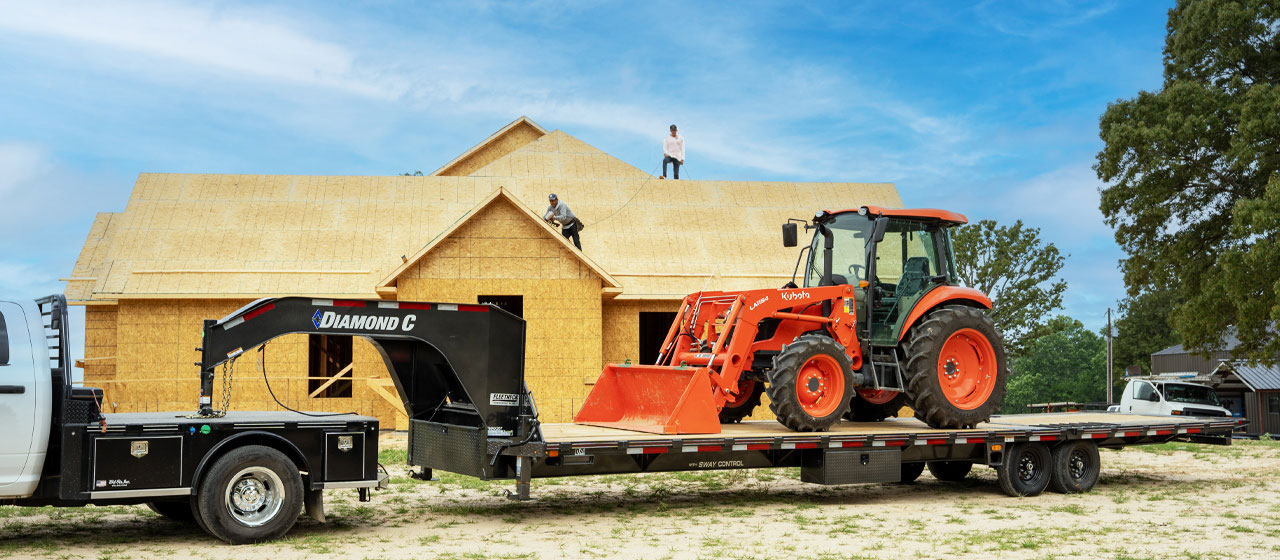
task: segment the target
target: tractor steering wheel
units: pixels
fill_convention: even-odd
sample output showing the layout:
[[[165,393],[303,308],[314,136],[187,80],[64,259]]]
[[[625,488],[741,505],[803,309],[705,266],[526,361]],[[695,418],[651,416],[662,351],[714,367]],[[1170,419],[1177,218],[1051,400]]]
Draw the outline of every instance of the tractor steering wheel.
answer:
[[[864,275],[866,267],[864,265],[856,264],[851,264],[848,268],[847,272],[855,278],[861,279],[865,279]]]

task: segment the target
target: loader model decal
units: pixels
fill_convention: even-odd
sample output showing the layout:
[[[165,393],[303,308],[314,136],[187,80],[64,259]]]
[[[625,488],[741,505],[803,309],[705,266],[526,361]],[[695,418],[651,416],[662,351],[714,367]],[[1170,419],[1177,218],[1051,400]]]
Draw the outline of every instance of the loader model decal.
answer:
[[[317,329],[358,330],[392,331],[401,330],[407,332],[412,330],[416,321],[416,315],[408,315],[403,318],[391,316],[359,315],[353,314],[341,314],[331,311],[317,311],[312,317],[312,322]]]

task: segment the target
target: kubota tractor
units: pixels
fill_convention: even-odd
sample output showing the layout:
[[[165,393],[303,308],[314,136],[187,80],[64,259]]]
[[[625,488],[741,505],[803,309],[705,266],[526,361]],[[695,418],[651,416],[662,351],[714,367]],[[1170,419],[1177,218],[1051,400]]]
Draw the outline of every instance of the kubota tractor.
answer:
[[[819,212],[812,221],[792,220],[783,226],[784,246],[797,246],[798,222],[815,232],[808,248],[801,250],[793,280],[781,289],[694,293],[685,298],[661,348],[656,365],[611,364],[606,366],[574,422],[656,433],[683,434],[720,433],[722,423],[735,423],[750,415],[766,392],[778,421],[796,431],[824,431],[843,418],[855,421],[877,421],[897,414],[903,406],[913,407],[916,417],[935,428],[964,428],[988,420],[1006,392],[1007,364],[1002,337],[985,311],[992,303],[982,292],[959,286],[948,228],[968,222],[962,214],[934,209],[888,209],[866,206],[853,210]],[[801,286],[795,285],[801,263],[805,266]]]

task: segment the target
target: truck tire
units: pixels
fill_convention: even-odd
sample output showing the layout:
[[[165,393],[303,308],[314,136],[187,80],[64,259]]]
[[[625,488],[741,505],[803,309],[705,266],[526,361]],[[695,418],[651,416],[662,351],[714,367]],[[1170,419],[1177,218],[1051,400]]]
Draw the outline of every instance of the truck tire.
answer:
[[[943,481],[952,482],[956,482],[964,480],[972,469],[973,463],[969,461],[929,461],[926,466],[934,478]]]
[[[761,397],[764,392],[764,382],[753,380],[740,379],[738,385],[738,397],[734,400],[726,403],[719,413],[720,423],[725,424],[739,423],[746,417],[750,416],[761,403]]]
[[[991,319],[979,309],[960,305],[948,305],[930,312],[909,332],[909,340],[905,345],[908,396],[916,417],[931,427],[945,429],[970,428],[989,419],[1004,397],[1008,375],[1007,359],[1002,338]]]
[[[908,404],[906,394],[895,391],[858,390],[851,400],[850,409],[843,417],[847,420],[861,422],[874,422],[897,416],[900,410]]]
[[[782,350],[773,360],[774,367],[769,373],[768,394],[770,398],[770,408],[781,424],[797,432],[824,431],[837,422],[848,411],[853,390],[853,376],[849,358],[840,344],[825,336],[813,334],[798,336],[792,343],[784,346]]]
[[[250,544],[276,539],[293,527],[302,509],[304,488],[299,471],[292,461],[275,449],[264,446],[245,446],[231,451],[217,460],[202,478],[196,498],[197,508],[207,530],[214,536],[232,544]]]
[[[915,482],[923,472],[925,468],[925,462],[915,462],[907,463],[905,462],[901,464],[901,477],[899,483],[902,484],[911,484]]]
[[[194,515],[191,506],[190,499],[183,499],[181,500],[171,500],[150,502],[146,504],[148,508],[157,514],[171,521],[182,523],[190,523],[194,522]]]
[[[1090,491],[1098,480],[1100,473],[1100,458],[1098,448],[1094,442],[1077,440],[1063,443],[1052,450],[1052,475],[1050,487],[1053,491],[1061,493],[1081,493]]]
[[[1001,488],[1007,495],[1017,497],[1040,495],[1048,485],[1052,476],[1052,457],[1048,448],[1041,442],[1027,442],[1009,445],[1002,464],[996,468],[998,481]]]

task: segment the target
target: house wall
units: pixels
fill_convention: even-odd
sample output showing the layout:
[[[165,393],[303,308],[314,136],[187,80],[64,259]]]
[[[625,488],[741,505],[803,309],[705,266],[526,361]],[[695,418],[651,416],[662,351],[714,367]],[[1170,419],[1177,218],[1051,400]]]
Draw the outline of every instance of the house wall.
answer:
[[[537,401],[542,422],[569,422],[589,391],[588,382],[593,382],[600,372],[602,340],[602,280],[597,274],[528,216],[504,200],[497,199],[445,239],[397,278],[397,299],[475,304],[479,295],[522,295],[526,324],[525,378]]]
[[[249,302],[242,300],[124,300],[114,307],[89,307],[86,311],[85,385],[103,387],[106,412],[195,410],[199,393],[198,363],[203,320],[222,317]],[[393,388],[385,390],[391,383],[381,357],[370,343],[358,338],[353,345],[352,398],[310,398],[308,388],[308,340],[306,335],[287,335],[267,343],[264,357],[255,351],[246,354],[236,361],[232,370],[231,410],[283,410],[271,395],[295,409],[330,412],[354,412],[378,417],[386,428],[407,428],[407,420]],[[214,390],[214,407],[222,407],[224,369],[219,368]],[[270,382],[270,392],[263,375],[263,363]]]

